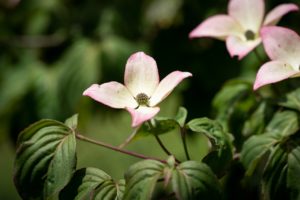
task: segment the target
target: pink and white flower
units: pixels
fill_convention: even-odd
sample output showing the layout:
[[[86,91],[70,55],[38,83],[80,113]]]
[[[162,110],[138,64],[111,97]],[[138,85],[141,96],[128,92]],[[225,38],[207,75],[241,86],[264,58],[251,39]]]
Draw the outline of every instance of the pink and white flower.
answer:
[[[125,85],[115,81],[104,83],[100,85],[94,84],[84,91],[83,95],[91,97],[93,99],[110,107],[120,109],[125,109],[132,115],[132,128],[140,125],[144,122],[154,117],[161,109],[156,105],[167,97],[176,86],[185,78],[192,76],[192,74],[188,72],[175,71],[166,76],[164,79],[159,82],[159,76],[156,61],[151,57],[141,52],[137,52],[129,57],[125,69],[124,81]]]
[[[266,27],[261,30],[262,40],[265,50],[267,54],[271,60],[263,65],[262,65],[257,74],[256,79],[254,85],[254,90],[268,84],[277,82],[288,78],[300,76],[300,39],[299,35],[295,32],[289,29],[281,27],[275,26],[269,26],[271,27]]]
[[[223,14],[217,15],[210,17],[203,22],[194,29],[189,35],[190,38],[206,37],[210,37],[226,41],[226,45],[229,53],[232,57],[237,55],[240,60],[258,45],[261,43],[261,38],[259,34],[261,27],[268,26],[277,24],[281,17],[289,12],[298,10],[298,6],[294,4],[282,4],[276,7],[272,10],[264,17],[265,11],[265,5],[264,0],[230,0],[228,6],[228,15]]]

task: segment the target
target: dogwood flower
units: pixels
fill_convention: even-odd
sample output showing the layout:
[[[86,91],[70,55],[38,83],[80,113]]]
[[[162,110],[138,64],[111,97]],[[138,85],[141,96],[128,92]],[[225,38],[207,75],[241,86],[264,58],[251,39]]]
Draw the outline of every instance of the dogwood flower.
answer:
[[[295,77],[300,76],[300,39],[299,35],[295,32],[289,29],[281,27],[272,26],[266,27],[261,30],[262,40],[265,50],[267,54],[271,60],[263,65],[262,65],[257,74],[253,89],[255,90],[262,86],[280,81],[291,77]]]
[[[175,71],[166,76],[160,83],[159,80],[159,76],[156,61],[151,57],[141,52],[137,52],[129,57],[125,69],[124,81],[125,85],[115,81],[104,83],[100,85],[94,84],[84,91],[83,95],[91,97],[93,99],[110,107],[120,109],[125,109],[132,115],[132,128],[140,125],[144,122],[154,117],[161,109],[156,105],[167,97],[176,86],[185,78],[192,76],[192,74],[188,72]]]
[[[206,37],[210,37],[222,40],[226,40],[227,49],[231,57],[238,56],[238,59],[241,59],[245,56],[258,45],[261,43],[261,38],[259,34],[261,27],[273,25],[277,24],[281,17],[291,11],[298,11],[298,6],[294,4],[282,4],[276,7],[272,10],[264,17],[264,12],[265,7],[264,0],[230,0],[228,6],[228,15],[223,14],[217,15],[210,17],[203,22],[194,29],[189,35],[190,38]]]

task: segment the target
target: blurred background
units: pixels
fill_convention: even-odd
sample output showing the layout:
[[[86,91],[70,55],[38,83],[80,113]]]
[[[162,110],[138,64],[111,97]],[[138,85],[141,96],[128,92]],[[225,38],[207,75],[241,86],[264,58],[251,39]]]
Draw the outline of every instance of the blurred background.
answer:
[[[49,118],[63,121],[75,113],[79,113],[79,129],[84,135],[116,145],[121,144],[132,132],[130,115],[125,110],[115,110],[98,103],[87,97],[82,97],[82,92],[93,83],[100,83],[113,80],[123,82],[124,67],[128,57],[134,52],[143,51],[152,56],[157,62],[161,78],[175,70],[190,71],[194,77],[184,80],[161,105],[159,116],[174,116],[179,106],[185,106],[189,112],[188,119],[206,116],[211,117],[211,100],[226,80],[240,76],[253,81],[256,70],[261,64],[253,52],[241,61],[230,58],[223,42],[205,38],[189,40],[188,33],[207,17],[219,13],[226,13],[228,0],[201,1],[197,0],[85,0],[0,0],[0,199],[20,199],[13,185],[13,164],[16,140],[20,131],[30,124],[42,118]],[[134,158],[79,141],[77,153],[78,157],[78,168],[90,166],[98,167],[117,179],[122,178],[124,170],[130,165],[139,160]],[[127,149],[162,158],[167,158],[151,136],[129,144]],[[184,158],[178,131],[161,136],[166,146],[180,158]],[[188,142],[196,144],[191,146],[192,158],[199,161],[207,151],[207,141],[203,138],[191,136]],[[300,13],[290,13],[279,23],[300,32]],[[266,11],[275,6],[286,1],[266,0]],[[263,58],[266,58],[260,46],[259,52]],[[296,0],[288,2],[300,3]]]

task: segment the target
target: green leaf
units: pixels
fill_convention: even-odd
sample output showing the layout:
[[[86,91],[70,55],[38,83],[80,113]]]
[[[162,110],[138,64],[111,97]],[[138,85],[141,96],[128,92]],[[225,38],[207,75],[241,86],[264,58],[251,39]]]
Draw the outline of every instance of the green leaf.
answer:
[[[280,145],[278,145],[273,149],[272,150],[267,163],[265,167],[265,170],[263,176],[263,188],[265,192],[269,197],[269,199],[276,200],[285,199],[288,195],[287,186],[286,188],[287,172],[287,159],[288,155]]]
[[[39,118],[58,118],[60,115],[62,110],[59,106],[59,96],[57,92],[58,87],[60,87],[60,83],[57,80],[58,73],[58,69],[46,65],[42,63],[40,63],[33,65],[34,68],[32,69],[33,73],[34,71],[32,81],[33,79],[33,90],[36,103],[36,107],[37,113]]]
[[[150,135],[158,135],[167,133],[173,130],[178,127],[178,126],[177,122],[172,119],[164,118],[156,118],[152,120],[151,121],[151,125],[147,123],[143,123],[138,129],[132,141],[136,140],[140,138],[146,137]]]
[[[218,200],[222,198],[221,192],[221,188],[218,180],[211,170],[206,164],[196,161],[187,161],[178,165],[173,171],[171,181],[172,185],[172,189],[175,193],[176,197],[180,200],[191,199],[210,199],[214,200],[214,199]]]
[[[16,109],[26,94],[29,92],[31,85],[33,70],[34,70],[32,66],[33,64],[32,62],[28,63],[23,61],[20,65],[22,66],[16,67],[6,66],[7,70],[5,71],[1,71],[1,75],[3,75],[3,81],[1,78],[0,91],[1,89],[0,97],[1,101],[0,102],[0,116],[7,116],[7,114],[12,112],[15,108]],[[13,85],[15,87],[10,87]]]
[[[212,104],[216,115],[216,119],[222,124],[226,131],[235,133],[240,131],[246,118],[248,117],[248,113],[256,106],[256,99],[252,89],[252,83],[240,80],[231,80],[225,84],[219,93],[215,97]]]
[[[138,129],[132,141],[137,139],[151,135],[158,135],[167,133],[179,127],[184,127],[187,115],[187,111],[184,107],[180,107],[175,117],[174,118],[158,117],[157,117],[146,123],[143,123]]]
[[[192,193],[192,189],[188,183],[188,178],[177,170],[173,170],[172,175],[172,189],[173,189],[177,199],[191,199]]]
[[[21,197],[25,199],[40,198],[46,199],[53,198],[55,199],[58,193],[69,181],[76,167],[76,143],[75,136],[72,130],[62,123],[54,120],[41,120],[31,125],[20,133],[17,144],[17,152],[14,167],[15,174],[14,179],[16,187]]]
[[[277,140],[269,135],[265,134],[261,135],[255,135],[249,138],[244,144],[241,153],[240,159],[246,169],[246,174],[247,176],[251,176],[260,160],[267,152],[271,150],[271,146],[272,147],[276,144]]]
[[[177,113],[177,114],[174,119],[176,120],[180,127],[184,127],[188,112],[187,112],[186,108],[182,107],[180,107]]]
[[[79,39],[67,50],[60,61],[56,65],[60,70],[57,79],[58,84],[59,82],[59,87],[57,88],[60,99],[61,105],[60,105],[64,110],[69,109],[67,110],[71,111],[75,110],[80,100],[83,91],[92,84],[99,81],[100,73],[100,47],[97,43],[87,40],[83,39]]]
[[[198,118],[194,119],[187,123],[186,127],[190,130],[194,132],[204,134],[210,141],[212,145],[210,153],[205,157],[203,161],[207,163],[213,170],[216,173],[221,175],[228,166],[233,157],[233,153],[232,136],[224,130],[222,126],[217,122],[213,120],[206,118]]]
[[[66,120],[65,123],[70,129],[75,130],[77,128],[78,122],[78,114],[74,114],[74,115]]]
[[[283,98],[279,100],[278,104],[287,108],[296,109],[294,110],[300,111],[300,88],[297,88],[297,89],[290,92],[286,94]]]
[[[296,200],[300,199],[300,181],[299,183],[300,177],[300,146],[298,146],[295,148],[289,153],[288,158],[287,180],[287,186],[290,190],[291,188],[291,199]]]
[[[281,140],[297,132],[299,128],[299,121],[297,113],[293,111],[280,111],[275,114],[270,122],[266,128],[266,131],[264,132],[272,133],[272,135],[280,140]]]
[[[163,170],[165,165],[162,163],[158,161],[152,160],[146,160],[133,164],[128,170],[125,174],[126,186],[126,187],[123,199],[126,200],[144,200],[151,199],[156,185],[156,183],[161,176],[162,176]]]
[[[174,194],[178,200],[192,199],[221,199],[221,188],[218,180],[211,170],[206,164],[196,161],[187,161],[179,164],[175,162],[174,157],[169,157],[166,164],[153,160],[147,160],[141,161],[131,166],[125,175],[126,183],[127,183],[124,196],[124,200],[131,199],[141,200],[169,198]],[[160,187],[159,181],[164,181],[163,188]],[[163,196],[154,196],[158,194]],[[160,188],[160,194],[158,192]]]
[[[71,180],[69,184],[61,191],[60,195],[60,199],[70,199],[79,200],[83,199],[110,200],[121,200],[125,189],[125,180],[120,180],[119,182],[115,182],[110,176],[100,169],[90,167],[88,168],[83,168],[76,171]]]
[[[265,101],[262,101],[256,109],[247,120],[244,125],[242,131],[244,136],[258,135],[259,134],[263,133],[264,130],[267,123],[270,119],[273,112],[271,109],[270,105]]]

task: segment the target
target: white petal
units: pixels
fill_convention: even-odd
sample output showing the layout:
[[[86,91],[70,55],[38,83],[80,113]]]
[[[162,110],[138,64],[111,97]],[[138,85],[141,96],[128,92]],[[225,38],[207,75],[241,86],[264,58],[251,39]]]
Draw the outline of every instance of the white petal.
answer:
[[[300,38],[298,34],[290,29],[276,26],[269,26],[271,27],[266,27],[262,28],[261,33],[261,35],[265,50],[269,57],[273,60],[281,60],[286,62],[293,66],[295,70],[298,70],[300,62]]]
[[[109,82],[100,85],[96,84],[91,85],[89,88],[85,90],[83,94],[84,96],[88,96],[97,101],[113,108],[123,108],[127,107],[134,108],[138,106],[137,102],[135,100],[126,87],[120,83],[116,82]]]
[[[231,56],[231,57],[238,56],[239,61],[240,60],[256,47],[256,46],[260,44],[261,40],[260,38],[254,39],[256,40],[247,41],[235,36],[231,36],[227,38],[226,43],[227,48]]]
[[[243,30],[237,22],[236,20],[231,17],[227,15],[217,15],[210,17],[204,21],[193,30],[189,35],[190,38],[205,37],[211,37],[223,40],[228,36],[231,35],[238,35],[243,34]]]
[[[266,16],[264,23],[264,25],[276,25],[282,17],[283,16],[289,12],[294,11],[298,11],[299,9],[297,5],[293,4],[289,3],[291,4],[283,4],[279,5],[270,11]]]
[[[192,76],[192,74],[188,72],[174,71],[165,77],[159,84],[159,85],[153,94],[150,99],[149,105],[152,106],[154,106],[160,102],[169,95],[174,88],[184,79],[188,77]]]
[[[136,127],[140,125],[144,122],[154,117],[160,110],[160,108],[158,107],[151,107],[139,106],[139,108],[138,109],[128,108],[127,109],[130,113],[132,117],[132,127]]]
[[[131,55],[127,62],[125,72],[125,78],[124,76],[125,84],[126,86],[129,90],[135,97],[140,93],[144,93],[148,95],[150,97],[158,85],[159,81],[159,76],[157,67],[156,62],[153,58],[147,55],[142,52],[138,52],[132,55]]]
[[[265,5],[264,4],[264,0],[230,0],[228,7],[228,11],[229,15],[236,19],[245,30],[245,31],[250,30],[255,33],[257,33],[258,32],[263,20],[264,14],[264,9]]]
[[[253,89],[255,90],[258,89],[258,88],[268,84],[278,82],[282,80],[286,79],[295,75],[300,72],[294,70],[292,66],[291,66],[287,63],[279,61],[270,61],[263,65],[259,70],[257,74]]]

